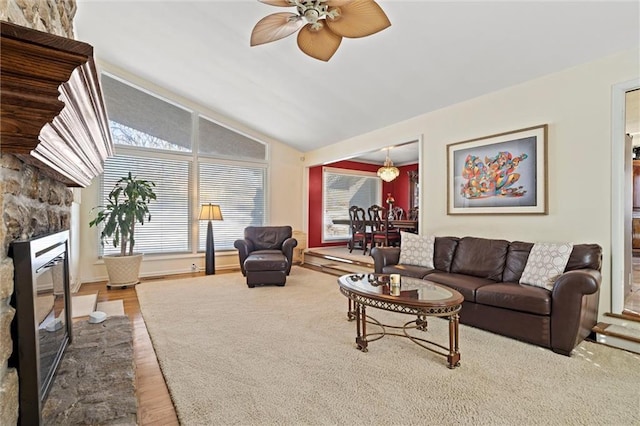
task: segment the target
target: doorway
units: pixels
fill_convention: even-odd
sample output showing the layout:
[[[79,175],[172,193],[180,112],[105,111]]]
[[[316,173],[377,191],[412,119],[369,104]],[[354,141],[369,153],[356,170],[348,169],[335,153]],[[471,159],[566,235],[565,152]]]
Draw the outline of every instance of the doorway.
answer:
[[[630,198],[632,222],[631,227],[631,253],[625,253],[625,257],[630,259],[631,278],[624,284],[623,294],[624,298],[622,314],[637,316],[640,320],[640,89],[625,92],[625,146],[630,146],[632,162],[631,169],[631,191]]]
[[[633,294],[637,288],[634,284],[634,275],[640,275],[640,259],[633,258],[633,220],[634,212],[640,220],[640,204],[636,213],[633,200],[634,193],[633,182],[633,135],[637,144],[640,140],[640,123],[639,113],[634,102],[640,88],[640,79],[636,79],[614,85],[612,89],[612,220],[611,247],[612,252],[611,275],[611,312],[615,314],[622,314],[625,310],[625,306],[633,307],[634,299]]]

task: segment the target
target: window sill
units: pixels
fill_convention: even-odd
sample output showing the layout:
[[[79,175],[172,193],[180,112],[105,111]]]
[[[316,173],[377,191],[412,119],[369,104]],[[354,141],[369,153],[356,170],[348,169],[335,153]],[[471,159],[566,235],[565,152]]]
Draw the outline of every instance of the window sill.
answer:
[[[191,253],[161,254],[145,254],[142,261],[145,262],[167,261],[172,260],[195,259],[203,258],[206,252],[202,251],[203,252]],[[217,258],[221,257],[238,256],[237,250],[225,250],[223,251],[216,251],[216,256]],[[94,265],[104,265],[103,257],[99,257],[94,263]]]

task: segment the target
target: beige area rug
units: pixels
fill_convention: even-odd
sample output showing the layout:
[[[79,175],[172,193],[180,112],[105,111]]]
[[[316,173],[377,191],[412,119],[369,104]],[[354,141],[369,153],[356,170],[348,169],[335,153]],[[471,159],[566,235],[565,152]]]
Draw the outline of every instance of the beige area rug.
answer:
[[[93,294],[72,296],[71,304],[72,308],[72,318],[77,318],[87,316],[95,310],[98,293]]]
[[[136,286],[141,309],[181,423],[185,425],[233,424],[244,425],[322,425],[453,424],[528,425],[640,425],[640,356],[590,342],[582,342],[571,357],[462,325],[460,333],[461,366],[453,370],[447,369],[445,358],[425,350],[406,339],[390,336],[369,344],[367,354],[354,349],[355,324],[346,320],[347,299],[339,292],[335,277],[295,266],[284,287],[268,286],[248,289],[242,276],[238,273],[169,281],[148,282]],[[430,319],[428,332],[432,339],[446,344],[448,323],[442,319]],[[369,314],[383,321],[409,321],[409,316],[370,309]]]
[[[111,301],[99,302],[94,310],[103,312],[107,314],[107,317],[117,316],[121,316],[125,315],[123,303],[123,300],[113,300]]]

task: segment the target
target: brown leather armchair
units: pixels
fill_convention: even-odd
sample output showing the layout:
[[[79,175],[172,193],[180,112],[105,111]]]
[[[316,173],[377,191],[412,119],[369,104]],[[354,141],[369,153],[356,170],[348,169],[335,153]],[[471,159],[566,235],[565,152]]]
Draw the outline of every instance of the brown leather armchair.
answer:
[[[292,237],[292,226],[250,226],[244,229],[244,238],[235,241],[234,246],[238,250],[240,265],[243,275],[247,277],[247,271],[245,267],[245,262],[249,256],[253,256],[254,260],[259,261],[256,257],[262,257],[262,263],[268,268],[264,271],[275,271],[289,275],[292,266],[293,250],[297,245],[297,240]],[[287,263],[279,262],[281,266],[275,267],[275,257],[272,255],[283,255]]]

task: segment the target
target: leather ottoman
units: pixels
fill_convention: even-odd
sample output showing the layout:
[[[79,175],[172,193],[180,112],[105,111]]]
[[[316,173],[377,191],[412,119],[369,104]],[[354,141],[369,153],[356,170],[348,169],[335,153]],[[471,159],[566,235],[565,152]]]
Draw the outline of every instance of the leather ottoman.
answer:
[[[260,254],[256,253],[248,256],[244,262],[244,266],[246,273],[246,281],[249,288],[253,288],[255,285],[268,284],[272,284],[284,286],[286,282],[286,273],[288,266],[287,258],[283,254],[275,253],[268,253]]]

